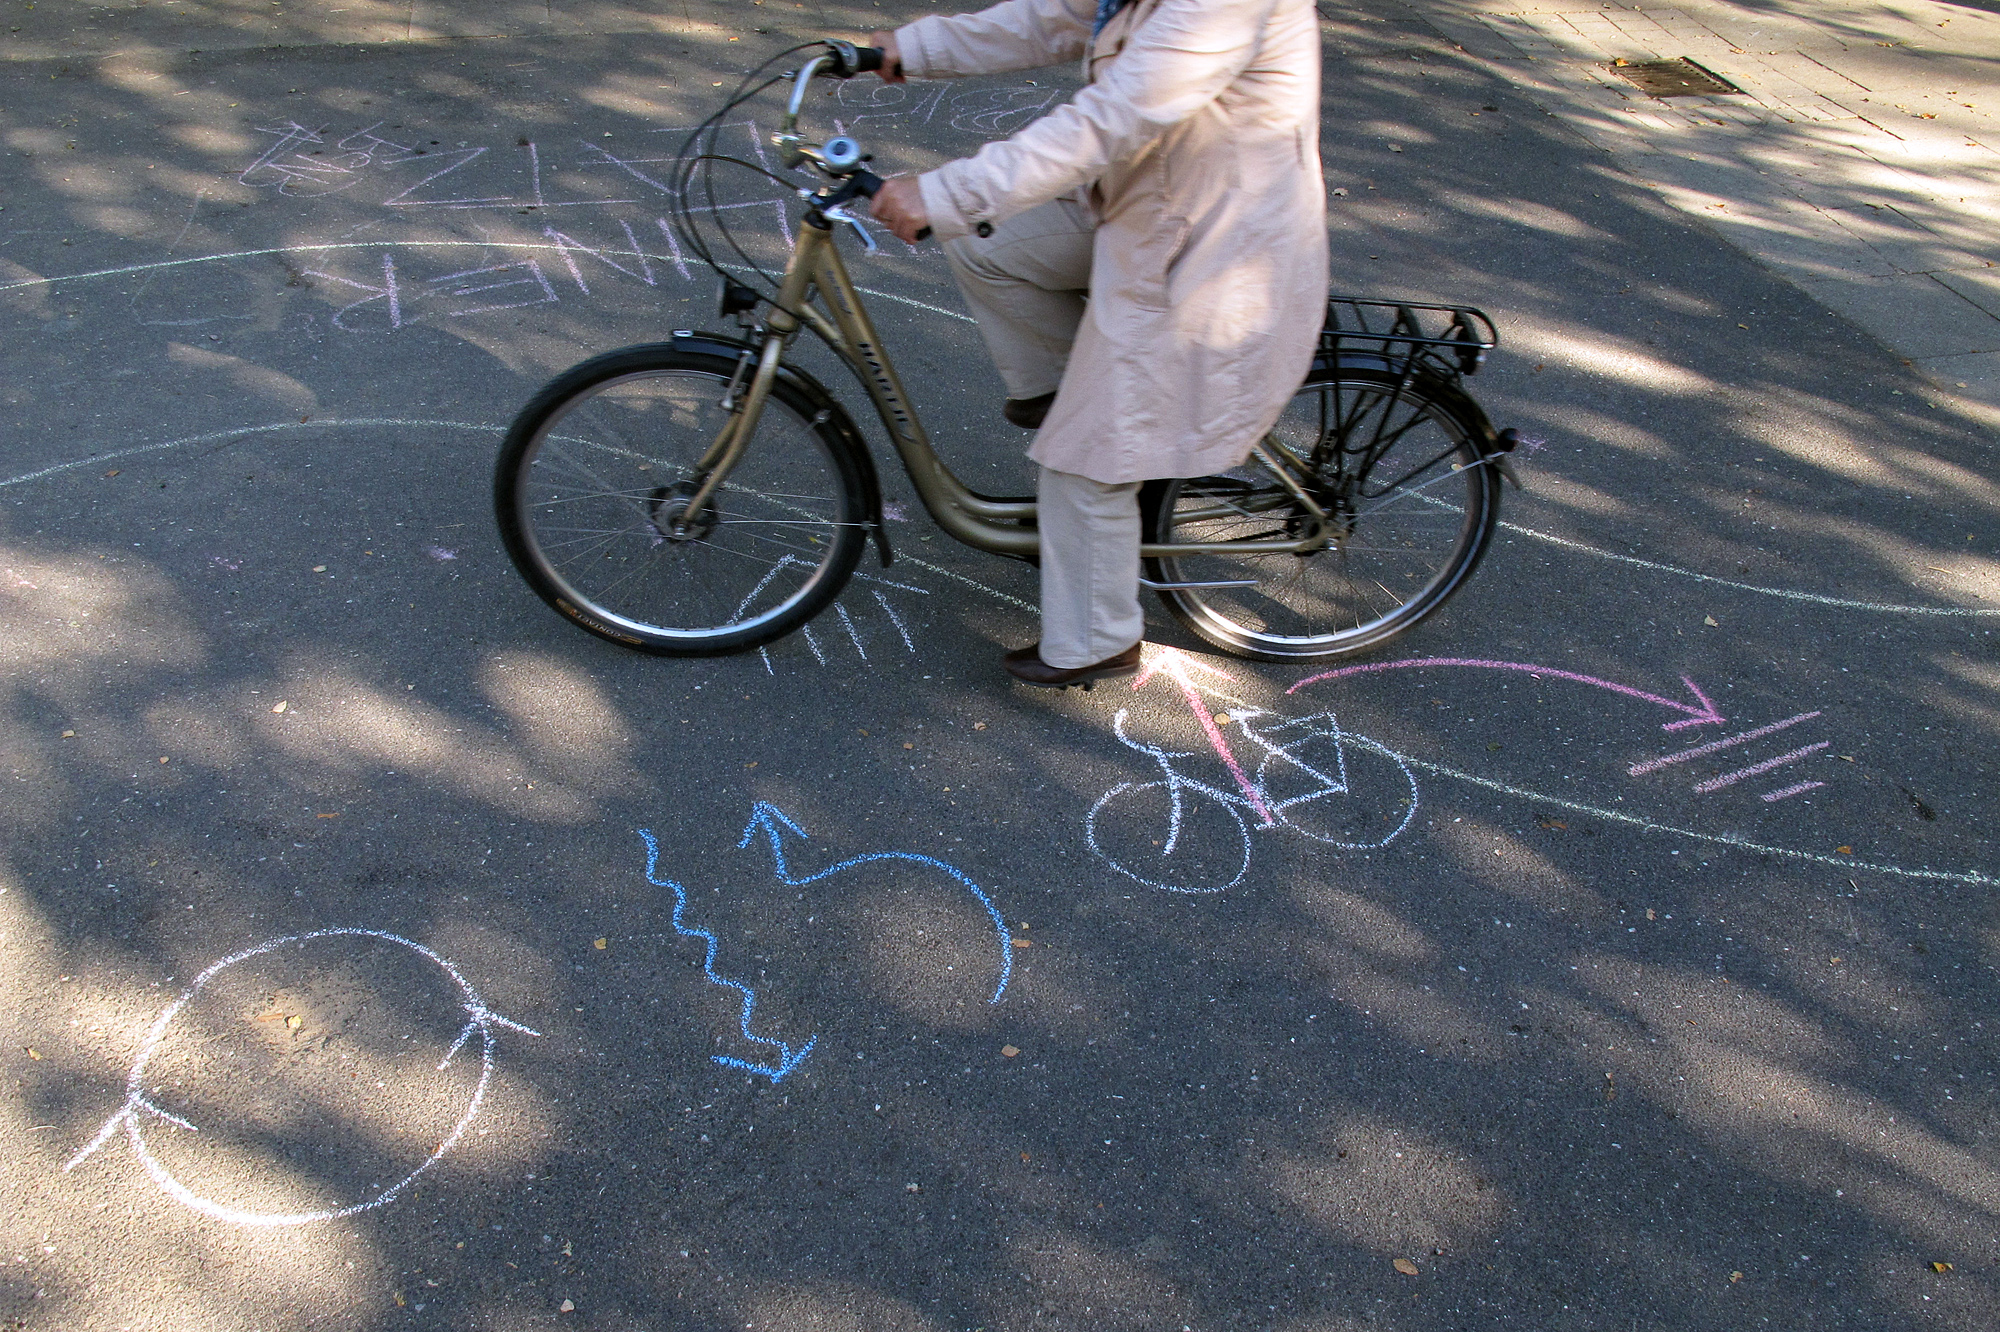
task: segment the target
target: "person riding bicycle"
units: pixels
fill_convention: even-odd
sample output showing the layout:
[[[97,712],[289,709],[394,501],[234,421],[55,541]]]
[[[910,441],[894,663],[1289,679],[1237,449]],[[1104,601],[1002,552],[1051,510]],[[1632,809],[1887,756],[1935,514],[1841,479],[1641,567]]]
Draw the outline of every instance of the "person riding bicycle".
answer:
[[[1139,603],[1140,485],[1150,479],[1211,475],[1239,465],[1277,418],[1309,368],[1325,314],[1328,273],[1324,190],[1318,148],[1320,41],[1312,0],[1007,0],[977,13],[923,18],[869,40],[885,52],[881,76],[889,82],[1024,70],[1081,59],[1088,83],[1071,101],[1005,139],[920,176],[889,179],[873,202],[873,215],[907,243],[927,226],[939,238],[1007,389],[1006,420],[1039,431],[1029,454],[1038,464],[1042,639],[1005,655],[1005,669],[1025,683],[1054,688],[1137,671],[1144,623]]]

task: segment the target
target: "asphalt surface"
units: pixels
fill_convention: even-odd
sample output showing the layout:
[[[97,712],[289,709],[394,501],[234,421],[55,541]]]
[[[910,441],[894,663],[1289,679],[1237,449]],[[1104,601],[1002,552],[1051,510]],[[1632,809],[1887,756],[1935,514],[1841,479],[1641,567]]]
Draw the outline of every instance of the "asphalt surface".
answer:
[[[953,546],[888,471],[897,558],[768,654],[696,661],[643,658],[579,634],[524,589],[497,544],[487,494],[500,431],[543,379],[594,352],[718,323],[710,276],[675,259],[655,159],[788,25],[513,36],[139,51],[17,56],[4,100],[0,299],[8,355],[0,491],[1,981],[0,1326],[28,1328],[1274,1328],[1986,1328],[2000,1295],[1995,976],[2000,489],[1983,420],[1874,338],[1727,244],[1408,10],[1329,9],[1325,130],[1335,274],[1349,290],[1476,303],[1499,322],[1504,346],[1470,388],[1530,442],[1499,546],[1448,610],[1339,680],[1210,655],[1158,615],[1147,682],[1052,695],[1008,686],[997,656],[1033,636],[1033,571]],[[891,245],[855,269],[933,432],[969,480],[1006,490],[1029,474],[939,253]],[[1163,779],[1126,730],[1220,793],[1238,789],[1208,726],[1253,779],[1263,726],[1347,737],[1349,798],[1270,830],[1215,796],[1190,796],[1182,856],[1147,877],[1123,873],[1164,827]],[[898,170],[971,152],[1072,85],[1058,71],[822,102]]]

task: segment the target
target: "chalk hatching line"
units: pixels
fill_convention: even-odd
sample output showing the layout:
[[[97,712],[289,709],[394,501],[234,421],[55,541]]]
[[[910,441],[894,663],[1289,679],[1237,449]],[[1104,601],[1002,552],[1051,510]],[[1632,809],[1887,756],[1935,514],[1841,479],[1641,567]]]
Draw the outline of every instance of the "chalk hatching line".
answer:
[[[1656,704],[1689,715],[1681,720],[1663,724],[1661,729],[1669,731],[1727,721],[1706,694],[1685,674],[1679,678],[1701,704],[1700,708],[1621,684],[1577,673],[1538,665],[1477,659],[1421,658],[1340,668],[1308,677],[1289,687],[1288,694],[1312,684],[1351,675],[1407,668],[1458,667],[1513,671],[1577,682]]]
[[[1763,794],[1760,798],[1767,803],[1775,802],[1814,789],[1824,787],[1827,783],[1820,781],[1808,781]]]
[[[1690,760],[1758,739],[1788,728],[1794,724],[1823,715],[1819,710],[1801,714],[1752,730],[1632,765],[1628,769],[1628,776],[1638,777],[1670,765]]]
[[[1734,784],[1746,778],[1766,772],[1829,748],[1831,741],[1822,741],[1789,752],[1783,755],[1698,783],[1693,789],[1698,794],[1707,794]]]
[[[755,1035],[750,1026],[756,1003],[756,995],[749,986],[721,975],[714,968],[720,944],[717,936],[708,930],[683,924],[683,916],[687,906],[687,890],[676,881],[659,878],[656,873],[659,855],[658,842],[650,830],[641,829],[636,832],[646,846],[647,858],[645,877],[654,886],[672,889],[676,899],[672,917],[673,928],[679,935],[706,940],[705,975],[712,984],[740,992],[742,996],[739,1024],[742,1036],[750,1042],[775,1048],[779,1057],[776,1065],[758,1064],[732,1056],[712,1055],[714,1063],[768,1077],[774,1086],[796,1068],[809,1054],[816,1044],[816,1034],[795,1050],[782,1040]]]
[[[210,965],[152,1023],[128,1076],[126,1101],[90,1142],[63,1165],[66,1173],[102,1147],[123,1126],[136,1154],[157,1185],[180,1203],[222,1221],[249,1226],[286,1226],[347,1217],[389,1203],[456,1145],[478,1114],[491,1079],[496,1041],[492,1028],[499,1026],[538,1038],[540,1033],[493,1012],[454,964],[422,944],[388,932],[356,927],[323,929],[274,939],[228,956]],[[356,1204],[311,1213],[283,1214],[245,1212],[202,1197],[181,1183],[149,1152],[140,1127],[141,1116],[153,1116],[197,1133],[198,1127],[155,1106],[144,1093],[145,1068],[172,1020],[216,974],[226,968],[284,946],[332,937],[368,937],[409,948],[439,967],[458,987],[467,1024],[438,1067],[443,1069],[476,1032],[481,1038],[482,1067],[469,1103],[450,1131],[415,1169],[373,1197]]]
[[[790,886],[803,886],[848,869],[875,862],[902,860],[939,869],[969,890],[983,906],[996,929],[1000,954],[999,980],[987,1003],[998,1004],[1010,983],[1012,968],[1012,944],[1003,917],[987,893],[973,880],[956,867],[944,861],[918,853],[898,851],[876,852],[853,857],[810,875],[799,877],[790,872],[783,845],[783,833],[787,831],[803,839],[809,839],[804,830],[774,805],[760,801],[756,803],[737,848],[747,848],[761,828],[771,847],[777,879]]]

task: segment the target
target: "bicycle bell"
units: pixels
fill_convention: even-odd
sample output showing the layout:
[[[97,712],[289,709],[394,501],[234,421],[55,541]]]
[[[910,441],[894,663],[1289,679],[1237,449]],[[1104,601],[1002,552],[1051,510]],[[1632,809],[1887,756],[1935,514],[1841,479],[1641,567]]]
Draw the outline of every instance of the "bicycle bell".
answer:
[[[822,160],[829,169],[838,172],[847,172],[858,168],[867,158],[858,142],[850,136],[840,135],[828,140],[821,149]]]

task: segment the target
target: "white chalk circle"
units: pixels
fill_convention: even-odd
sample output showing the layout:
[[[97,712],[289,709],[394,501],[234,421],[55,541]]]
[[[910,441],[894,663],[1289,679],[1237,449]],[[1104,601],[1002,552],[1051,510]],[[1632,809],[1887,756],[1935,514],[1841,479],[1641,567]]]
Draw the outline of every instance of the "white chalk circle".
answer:
[[[69,1171],[106,1144],[121,1127],[151,1178],[174,1200],[216,1219],[243,1226],[291,1226],[346,1217],[393,1201],[461,1140],[481,1110],[493,1073],[497,1027],[540,1035],[491,1011],[461,971],[434,950],[401,936],[373,929],[331,928],[271,940],[214,962],[160,1014],[149,1029],[128,1076],[126,1102],[63,1168]],[[220,1134],[209,1124],[207,1174],[231,1174],[252,1193],[286,1186],[267,1161],[272,1147],[355,1126],[385,1141],[385,1154],[433,1119],[443,1130],[412,1168],[392,1166],[393,1183],[370,1182],[359,1201],[311,1210],[270,1210],[217,1200],[211,1183],[191,1188],[160,1156],[178,1157],[181,1175],[202,1172],[187,1146],[205,1131],[196,1118],[227,1121]],[[357,970],[385,962],[415,971],[398,987],[404,996],[431,987],[446,1004],[447,1023],[419,1022],[384,999]],[[282,950],[328,953],[327,942],[390,944],[389,950],[347,947],[295,986],[272,985],[272,976],[284,976]],[[477,1077],[415,1079],[414,1074],[444,1048],[434,1070],[441,1075],[476,1037],[480,1062]],[[170,1089],[187,1101],[205,1096],[214,1114],[173,1114],[158,1103]],[[176,1018],[190,1035],[148,1075]],[[146,1131],[167,1126],[180,1140],[149,1145]],[[312,1079],[311,1095],[294,1094],[293,1081]],[[318,1141],[313,1152],[331,1156],[333,1143]],[[224,974],[260,957],[267,965]],[[222,1105],[215,1088],[235,1101]]]

